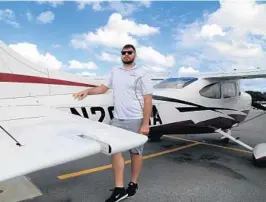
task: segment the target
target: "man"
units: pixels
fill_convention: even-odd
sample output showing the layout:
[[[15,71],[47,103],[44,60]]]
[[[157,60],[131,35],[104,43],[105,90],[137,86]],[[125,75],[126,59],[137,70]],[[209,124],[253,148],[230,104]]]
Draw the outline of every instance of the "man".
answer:
[[[121,55],[123,66],[115,68],[113,68],[109,76],[101,86],[85,90],[81,92],[74,94],[75,98],[83,99],[87,95],[105,93],[109,88],[113,88],[114,113],[114,117],[111,123],[111,125],[145,135],[149,135],[149,121],[152,109],[152,93],[153,87],[148,74],[144,69],[139,67],[135,64],[136,50],[134,46],[129,43],[122,48]],[[105,202],[117,202],[122,200],[122,199],[134,196],[138,188],[138,179],[142,166],[142,157],[144,145],[130,150],[132,164],[131,165],[131,179],[126,190],[124,187],[124,158],[122,153],[117,153],[112,156],[112,163],[115,180],[115,187],[110,197]]]

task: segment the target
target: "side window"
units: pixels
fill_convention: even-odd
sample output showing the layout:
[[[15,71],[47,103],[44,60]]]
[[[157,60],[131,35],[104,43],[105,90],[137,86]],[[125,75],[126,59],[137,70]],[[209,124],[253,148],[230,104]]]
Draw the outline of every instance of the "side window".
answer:
[[[223,86],[223,96],[224,98],[228,98],[237,96],[236,82],[235,84],[235,82],[226,82],[228,83],[224,83]]]
[[[221,98],[221,84],[219,83],[213,83],[215,84],[211,84],[201,89],[199,93],[200,93],[200,95],[208,98],[219,99]]]

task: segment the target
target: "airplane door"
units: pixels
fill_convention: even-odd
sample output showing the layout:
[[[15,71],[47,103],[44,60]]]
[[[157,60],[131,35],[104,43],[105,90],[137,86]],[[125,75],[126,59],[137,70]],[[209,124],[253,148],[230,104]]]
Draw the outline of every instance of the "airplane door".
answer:
[[[223,81],[222,84],[222,95],[224,103],[224,106],[228,108],[238,108],[239,100],[239,94],[237,85],[236,81]]]

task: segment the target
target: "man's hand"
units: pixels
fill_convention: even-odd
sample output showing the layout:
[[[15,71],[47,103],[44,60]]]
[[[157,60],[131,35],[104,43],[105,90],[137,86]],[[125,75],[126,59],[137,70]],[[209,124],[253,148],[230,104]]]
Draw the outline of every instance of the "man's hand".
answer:
[[[74,99],[78,98],[78,100],[82,100],[83,99],[87,96],[88,92],[88,90],[83,90],[83,91],[76,93],[75,92],[72,96],[74,97]]]
[[[91,95],[102,94],[106,92],[109,88],[106,86],[102,84],[102,85],[95,87],[84,90],[77,93],[75,93],[72,95],[74,98],[74,99],[78,98],[80,100],[84,99],[87,95]]]
[[[149,128],[150,130],[149,124],[142,124],[141,128],[140,129],[140,134],[147,135],[149,135]]]

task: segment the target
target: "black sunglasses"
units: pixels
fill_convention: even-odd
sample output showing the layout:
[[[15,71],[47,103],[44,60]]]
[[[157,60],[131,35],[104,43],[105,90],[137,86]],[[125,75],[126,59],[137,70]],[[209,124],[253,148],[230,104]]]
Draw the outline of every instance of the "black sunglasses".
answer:
[[[127,53],[129,55],[133,54],[133,51],[121,51],[121,54],[124,55]]]

